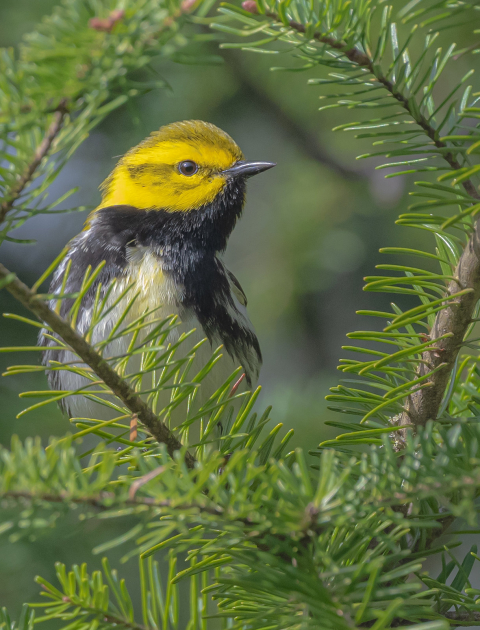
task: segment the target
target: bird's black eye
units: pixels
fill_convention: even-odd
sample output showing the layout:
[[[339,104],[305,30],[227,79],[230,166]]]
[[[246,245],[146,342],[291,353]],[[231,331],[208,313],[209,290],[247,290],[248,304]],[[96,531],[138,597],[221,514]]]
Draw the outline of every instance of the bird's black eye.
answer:
[[[186,176],[191,176],[198,172],[198,166],[195,162],[191,161],[183,161],[178,165],[178,169],[180,173]]]

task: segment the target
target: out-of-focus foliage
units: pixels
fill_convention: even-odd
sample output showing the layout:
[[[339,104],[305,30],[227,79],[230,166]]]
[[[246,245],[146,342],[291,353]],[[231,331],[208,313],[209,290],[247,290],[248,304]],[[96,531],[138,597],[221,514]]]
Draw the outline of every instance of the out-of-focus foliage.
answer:
[[[199,29],[208,24],[231,37],[261,37],[237,47],[274,52],[276,44],[311,72],[324,65],[330,73],[313,84],[348,90],[333,96],[339,109],[375,112],[375,118],[341,124],[389,146],[378,155],[397,158],[410,174],[422,170],[432,177],[416,194],[427,195],[427,207],[454,209],[447,215],[426,215],[424,203],[399,221],[435,234],[438,250],[435,254],[419,244],[416,254],[440,264],[440,272],[390,264],[382,268],[403,274],[368,280],[368,286],[420,300],[421,306],[393,307],[393,313],[363,312],[388,319],[388,330],[353,334],[364,341],[386,344],[388,350],[354,349],[378,357],[369,362],[345,361],[341,368],[357,377],[333,392],[345,417],[334,424],[347,432],[312,453],[317,457],[311,466],[300,449],[286,453],[290,432],[283,438],[267,426],[269,409],[260,416],[252,410],[259,392],[244,396],[241,410],[230,409],[233,375],[198,413],[189,411],[176,433],[191,444],[190,429],[198,432],[195,469],[189,471],[182,452],[172,459],[144,428],[137,443],[128,439],[128,410],[115,400],[113,406],[120,416],[111,421],[77,420],[74,436],[54,441],[44,450],[39,441],[17,441],[0,451],[0,490],[8,516],[3,525],[12,543],[47,529],[75,508],[84,525],[107,518],[120,532],[95,547],[102,554],[127,545],[125,560],[140,555],[138,613],[126,586],[105,560],[102,572],[56,564],[60,588],[50,580],[38,579],[48,600],[43,613],[24,613],[17,627],[30,629],[36,621],[56,621],[69,628],[255,628],[350,628],[446,630],[451,624],[472,625],[480,618],[479,593],[469,580],[478,554],[474,546],[459,563],[449,551],[458,543],[436,541],[456,518],[464,519],[475,533],[479,484],[476,360],[473,354],[458,363],[436,422],[405,438],[399,453],[391,416],[399,412],[412,388],[426,386],[416,371],[432,341],[423,338],[446,299],[445,287],[473,229],[477,204],[463,184],[475,173],[476,126],[462,124],[467,115],[475,120],[475,96],[468,88],[454,101],[464,82],[458,77],[453,92],[433,101],[454,50],[442,53],[431,46],[446,25],[472,22],[477,7],[462,3],[395,3],[391,6],[327,1],[313,5],[302,1],[262,2],[222,7],[219,20],[205,17],[211,5],[202,2],[191,20]],[[3,81],[4,94],[19,84],[4,122],[6,235],[9,230],[46,211],[43,194],[85,133],[111,109],[152,86],[143,80],[139,87],[127,73],[145,67],[152,47],[165,56],[192,61],[188,46],[205,35],[177,33],[185,18],[186,7],[140,1],[125,8],[113,2],[71,0],[45,27],[45,33],[28,38],[19,58],[5,52],[4,62],[11,64],[10,82]],[[188,375],[189,360],[176,361],[174,348],[164,346],[170,321],[157,323],[140,352],[131,347],[127,356],[105,358],[139,390],[165,422],[175,404],[194,401],[195,390],[216,361],[216,354],[200,374]],[[56,119],[59,125],[47,151],[55,160],[40,160],[32,188],[29,169]],[[128,359],[136,353],[142,355],[142,372],[126,374]],[[442,555],[440,574],[426,571],[425,557]],[[37,365],[23,364],[8,370],[11,376],[42,371]],[[160,387],[173,392],[168,406],[154,408]],[[347,231],[337,238],[351,255],[358,243]],[[34,390],[40,409],[58,396],[49,392]],[[166,577],[152,557],[169,549]],[[277,118],[292,129],[296,124],[273,103]],[[87,395],[102,397],[110,391],[102,382]],[[212,429],[221,422],[224,428],[219,449]],[[87,438],[89,446],[78,454],[71,444]],[[141,317],[127,334],[136,335],[146,324]],[[144,390],[144,376],[156,378],[154,388]],[[325,244],[327,269],[336,252]],[[302,407],[294,401],[291,411],[293,424]],[[389,253],[412,253],[412,248],[390,247]],[[93,379],[87,368],[67,367]],[[348,168],[335,166],[342,177],[349,177]],[[68,317],[73,323],[80,293]],[[18,502],[27,504],[21,515],[14,510]],[[84,281],[85,290],[94,279],[95,271]],[[362,417],[358,425],[348,421],[351,415]],[[2,624],[14,627],[6,612]],[[58,261],[33,286],[38,287]],[[465,341],[476,352],[475,338]],[[155,22],[159,44],[150,30]],[[23,78],[30,69],[32,85]]]
[[[469,576],[477,555],[473,547],[461,567],[449,564],[436,579],[421,573],[422,556],[449,550],[457,544],[431,548],[431,540],[447,514],[465,518],[471,526],[476,523],[475,499],[480,482],[480,470],[470,447],[480,439],[479,427],[468,423],[434,432],[432,424],[409,442],[400,461],[386,434],[381,448],[356,457],[329,450],[320,455],[317,478],[314,482],[301,450],[287,464],[275,458],[262,464],[256,451],[238,450],[225,465],[221,453],[203,462],[192,472],[181,471],[182,460],[172,461],[163,447],[147,459],[136,449],[130,456],[137,473],[111,478],[123,455],[96,450],[85,467],[67,442],[53,443],[44,451],[39,443],[15,444],[1,452],[1,493],[7,500],[29,495],[35,509],[43,513],[45,503],[65,502],[83,505],[87,514],[100,510],[103,518],[119,518],[128,513],[139,516],[134,528],[99,551],[134,540],[141,555],[143,617],[148,627],[167,627],[164,620],[170,613],[173,627],[177,627],[179,601],[172,593],[177,583],[189,578],[194,616],[191,623],[196,627],[211,598],[220,604],[220,617],[235,617],[240,628],[244,622],[256,627],[297,627],[297,614],[308,615],[307,627],[351,628],[373,619],[387,621],[396,617],[411,623],[437,618],[452,604],[477,611],[475,591],[470,588]],[[108,589],[99,573],[88,577],[86,567],[76,568],[69,579],[62,564],[56,568],[62,591],[38,578],[45,596],[54,601],[46,614],[75,620],[79,627],[94,617],[103,625],[135,623],[131,600],[105,562],[104,570],[117,603],[109,603]],[[142,564],[163,548],[172,550],[166,593],[160,586],[156,566]],[[173,557],[187,551],[186,568],[178,571]],[[448,628],[443,620],[423,628]],[[453,571],[456,576],[451,587],[444,583]],[[409,503],[408,514],[397,508]],[[405,577],[417,574],[417,578],[405,581]]]

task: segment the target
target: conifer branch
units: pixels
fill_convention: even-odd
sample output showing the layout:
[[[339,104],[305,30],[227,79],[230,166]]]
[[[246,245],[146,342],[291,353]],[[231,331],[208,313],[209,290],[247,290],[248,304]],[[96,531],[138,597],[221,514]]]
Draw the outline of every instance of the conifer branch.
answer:
[[[465,289],[470,290],[453,301],[449,301],[445,308],[438,312],[429,335],[431,342],[436,341],[434,351],[428,350],[423,353],[421,362],[417,372],[419,378],[432,373],[427,386],[414,392],[407,398],[404,410],[397,419],[397,424],[404,425],[424,426],[429,419],[436,419],[455,362],[472,319],[475,307],[480,297],[480,224],[478,220],[453,274],[454,279],[448,284],[445,294],[446,298]],[[443,151],[449,146],[438,137],[437,131],[417,108],[413,108],[410,100],[396,88],[395,84],[382,74],[379,68],[368,55],[355,47],[349,47],[345,42],[337,40],[331,36],[315,32],[311,38],[340,52],[353,63],[368,70],[375,78],[398,102],[424,131],[428,137],[439,150],[452,170],[460,170],[461,166],[453,151]],[[480,199],[480,195],[471,179],[465,179],[462,183],[464,189],[472,198],[472,202]],[[293,20],[288,20],[290,28],[302,34],[306,34],[306,28],[303,24]],[[254,14],[258,13],[255,0],[247,0],[241,5],[244,9]],[[284,24],[278,15],[271,11],[266,11],[265,15],[276,22]],[[442,369],[437,369],[441,364],[445,364]],[[444,338],[436,342],[439,337]]]
[[[340,52],[353,63],[368,70],[404,108],[433,142],[437,148],[444,149],[448,146],[445,142],[439,139],[436,130],[420,112],[414,112],[409,99],[396,88],[395,84],[382,74],[369,56],[355,47],[350,47],[344,42],[337,40],[331,36],[322,35],[318,32],[314,32],[312,38],[320,43],[325,44]],[[470,179],[465,179],[462,184],[466,192],[472,197],[480,200],[480,194]],[[444,158],[453,170],[459,170],[461,166],[453,152],[441,152]],[[302,34],[307,34],[304,24],[289,19],[289,26],[294,30]],[[244,9],[252,13],[257,13],[257,6],[255,0],[247,0],[241,4]],[[270,11],[266,11],[265,15],[281,24],[280,16]]]
[[[6,288],[12,296],[38,317],[39,320],[48,324],[55,333],[59,335],[112,391],[132,413],[137,415],[139,419],[148,429],[158,442],[164,443],[170,456],[184,447],[170,429],[157,417],[149,406],[131,388],[92,346],[70,326],[70,324],[58,315],[42,300],[22,282],[0,263],[0,280],[6,283]],[[195,458],[186,450],[185,455],[185,462],[189,468],[193,468],[195,464]]]
[[[63,603],[67,603],[77,609],[77,614],[81,612],[93,616],[100,617],[103,622],[107,624],[112,624],[112,627],[118,627],[118,626],[132,630],[149,630],[148,627],[118,615],[113,614],[102,609],[87,605],[84,600],[78,601],[71,597],[63,596],[62,601]],[[56,594],[49,589],[47,585],[42,580],[41,585],[43,591],[53,596]]]
[[[16,184],[11,191],[6,194],[4,200],[0,206],[0,225],[4,221],[9,211],[12,209],[15,202],[21,195],[24,190],[32,180],[43,159],[47,157],[53,144],[61,129],[68,110],[65,99],[63,99],[55,111],[53,119],[42,141],[38,146],[34,153],[33,158],[19,178]]]
[[[457,624],[453,623],[453,626],[457,625],[462,627],[478,625],[480,621],[480,612],[468,611],[452,611],[444,614],[444,617],[450,621],[457,622]]]
[[[49,519],[16,519],[7,526],[17,527],[19,536],[50,523],[59,514],[78,505],[90,515],[113,518],[128,514],[138,521],[131,530],[101,546],[105,549],[133,540],[142,557],[140,564],[141,614],[138,618],[123,579],[104,562],[103,572],[88,573],[85,564],[70,571],[56,564],[61,590],[38,577],[48,609],[37,622],[54,619],[73,628],[96,626],[101,630],[147,630],[151,628],[210,627],[211,614],[226,618],[226,625],[278,628],[294,628],[301,618],[308,626],[340,629],[417,627],[426,630],[478,625],[480,618],[475,594],[469,591],[469,576],[479,560],[474,545],[461,562],[443,562],[441,578],[429,577],[420,554],[449,553],[457,540],[434,546],[433,541],[446,532],[454,518],[462,518],[473,528],[477,525],[480,472],[474,446],[480,444],[480,424],[454,414],[422,429],[425,419],[435,417],[480,291],[480,232],[477,228],[453,275],[462,247],[446,255],[438,249],[443,272],[419,279],[434,292],[434,300],[425,299],[418,319],[402,312],[417,324],[436,321],[429,338],[418,332],[398,334],[399,356],[382,353],[394,373],[380,382],[380,395],[369,388],[364,399],[355,393],[353,413],[374,415],[383,425],[356,425],[346,434],[322,444],[317,465],[312,468],[300,449],[283,459],[286,440],[273,447],[279,426],[256,442],[269,414],[256,418],[249,405],[225,428],[222,454],[200,450],[199,463],[184,449],[177,465],[168,458],[183,445],[136,392],[72,326],[49,308],[49,303],[0,265],[0,284],[51,329],[139,419],[164,447],[132,450],[133,434],[117,452],[101,446],[78,457],[70,439],[54,440],[46,450],[39,441],[12,439],[12,450],[0,449],[0,502],[6,510],[27,503],[31,513],[47,511]],[[304,6],[296,0],[289,7],[276,4],[261,25],[251,24],[253,31],[264,30],[259,47],[277,26],[272,39],[294,40],[295,48],[314,65],[325,49],[331,48],[319,62],[346,69],[345,82],[362,87],[348,96],[342,105],[383,107],[386,96],[396,112],[386,126],[416,122],[405,131],[396,127],[389,137],[405,146],[394,154],[443,156],[451,168],[468,177],[454,139],[441,139],[428,89],[419,105],[410,94],[414,79],[401,84],[407,70],[386,10],[380,42],[392,34],[394,78],[368,49],[345,44],[362,31],[362,11],[371,7],[321,3],[340,28],[317,27],[319,31],[340,33],[343,17],[347,26],[337,38],[312,33],[316,19],[314,6],[310,26],[301,24]],[[119,59],[115,36],[123,34],[121,20],[138,24],[140,53],[180,16],[197,6],[194,0],[176,0],[159,30],[140,5],[147,3],[157,10],[157,0],[138,0],[139,11],[112,12],[106,2],[88,27],[87,36],[110,43],[112,48],[96,48],[106,58]],[[13,217],[22,208],[28,215],[26,198],[49,187],[47,154],[66,149],[69,134],[59,132],[36,166],[32,161],[31,137],[28,133],[3,189],[17,192],[17,200],[4,196]],[[461,209],[460,227],[472,233],[470,205],[479,195],[469,179],[463,187],[433,185]],[[401,410],[408,395],[415,419],[405,412],[408,424],[418,423],[418,431],[402,444],[401,457],[395,451],[390,417]],[[449,410],[471,408],[479,380],[463,379],[471,391],[464,394],[454,386]],[[155,555],[170,547],[167,590],[162,587]],[[0,610],[0,624],[10,629],[33,630],[33,619],[13,624]],[[85,425],[87,433],[114,440],[119,437],[93,423]],[[186,621],[188,602],[176,582],[190,580],[190,621]],[[34,131],[44,144],[49,135],[43,114]],[[96,72],[87,72],[84,94],[94,92]],[[55,97],[46,99],[56,104],[67,91],[59,80]],[[354,443],[372,444],[360,454],[348,451]],[[367,136],[389,136],[372,123]],[[454,287],[456,302],[447,301],[444,287]],[[380,98],[361,97],[372,87],[379,90]],[[415,17],[432,3],[415,4]],[[47,92],[40,72],[37,93]],[[125,70],[144,65],[123,60]],[[243,7],[256,14],[256,4],[249,1]],[[223,407],[227,389],[222,390],[218,407]],[[459,119],[472,108],[461,105]],[[480,358],[470,357],[473,369],[480,364]],[[194,471],[182,474],[183,461]],[[417,392],[424,408],[414,406]],[[419,58],[420,76],[427,72]],[[63,124],[75,126],[80,116]],[[49,61],[42,71],[54,72]],[[112,77],[110,85],[125,88]],[[429,590],[419,590],[421,579]],[[476,141],[473,133],[463,137]]]
[[[96,495],[89,496],[71,495],[66,492],[57,494],[53,493],[40,493],[17,490],[8,490],[0,493],[2,499],[24,500],[34,502],[39,501],[49,503],[68,503],[88,506],[96,509],[100,511],[110,510],[113,506],[143,507],[163,509],[177,509],[181,511],[186,511],[195,510],[215,516],[220,516],[224,515],[224,510],[219,506],[209,506],[196,503],[175,504],[169,500],[158,500],[151,497],[118,497],[114,494],[110,492],[102,492]]]

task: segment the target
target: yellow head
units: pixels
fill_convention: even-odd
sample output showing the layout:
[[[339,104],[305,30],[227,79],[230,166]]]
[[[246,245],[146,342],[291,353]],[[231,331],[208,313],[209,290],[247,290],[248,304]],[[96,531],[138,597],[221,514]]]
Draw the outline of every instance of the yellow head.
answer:
[[[102,202],[99,208],[117,205],[128,205],[143,209],[162,209],[170,211],[187,211],[196,209],[211,203],[224,188],[228,179],[234,174],[248,176],[272,166],[265,163],[247,163],[243,161],[243,155],[240,149],[230,136],[212,124],[193,120],[174,123],[163,127],[132,149],[120,160],[112,173],[102,185]]]

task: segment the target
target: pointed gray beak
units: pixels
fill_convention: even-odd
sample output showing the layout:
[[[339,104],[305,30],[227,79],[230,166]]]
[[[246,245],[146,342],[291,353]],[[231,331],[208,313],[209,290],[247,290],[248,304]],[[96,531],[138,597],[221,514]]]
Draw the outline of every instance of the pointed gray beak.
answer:
[[[276,163],[266,162],[258,162],[238,161],[237,163],[228,169],[222,171],[222,174],[229,176],[234,177],[240,176],[241,177],[247,178],[260,173],[269,169],[277,165]]]

